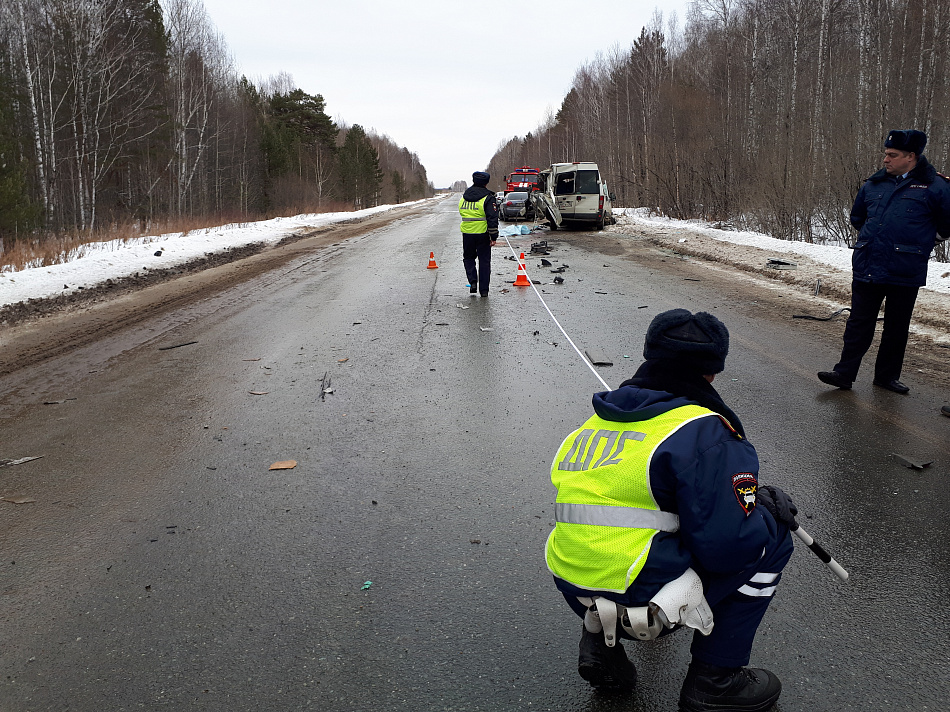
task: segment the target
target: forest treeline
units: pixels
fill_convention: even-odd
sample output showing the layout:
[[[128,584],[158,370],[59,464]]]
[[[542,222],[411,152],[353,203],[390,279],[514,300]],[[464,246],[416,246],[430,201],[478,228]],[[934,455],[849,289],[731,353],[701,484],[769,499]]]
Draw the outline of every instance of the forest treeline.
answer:
[[[597,161],[620,205],[648,207],[666,216],[726,222],[784,239],[852,244],[855,234],[847,219],[861,182],[880,167],[883,140],[891,128],[918,128],[930,136],[925,154],[941,173],[950,168],[950,67],[948,63],[950,3],[903,0],[699,0],[691,4],[684,28],[657,13],[629,48],[616,48],[579,69],[558,111],[545,117],[535,132],[502,143],[489,165],[489,172],[499,176],[522,164],[541,168],[553,162]],[[947,260],[946,243],[938,248],[938,258]]]
[[[416,154],[358,125],[338,125],[326,114],[323,96],[305,93],[283,74],[256,85],[236,72],[223,37],[216,31],[198,0],[6,0],[0,6],[0,254],[20,236],[107,230],[113,224],[147,225],[177,217],[246,219],[274,215],[402,202],[432,195],[435,190]]]

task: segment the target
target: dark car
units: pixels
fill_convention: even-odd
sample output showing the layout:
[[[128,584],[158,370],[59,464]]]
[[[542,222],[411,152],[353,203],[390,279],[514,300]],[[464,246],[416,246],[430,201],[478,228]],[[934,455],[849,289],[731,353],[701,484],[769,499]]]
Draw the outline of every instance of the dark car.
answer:
[[[499,207],[499,217],[505,221],[524,220],[534,220],[534,209],[531,203],[527,192],[514,191],[507,194],[501,199]]]

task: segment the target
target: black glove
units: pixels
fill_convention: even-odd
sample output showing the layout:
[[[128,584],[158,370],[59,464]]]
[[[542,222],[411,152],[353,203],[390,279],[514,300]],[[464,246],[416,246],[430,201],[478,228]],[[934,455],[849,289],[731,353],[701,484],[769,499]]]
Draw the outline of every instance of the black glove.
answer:
[[[778,487],[767,485],[758,487],[756,495],[756,503],[762,505],[773,517],[778,522],[783,523],[791,528],[797,528],[795,517],[798,512],[797,508],[790,496]]]

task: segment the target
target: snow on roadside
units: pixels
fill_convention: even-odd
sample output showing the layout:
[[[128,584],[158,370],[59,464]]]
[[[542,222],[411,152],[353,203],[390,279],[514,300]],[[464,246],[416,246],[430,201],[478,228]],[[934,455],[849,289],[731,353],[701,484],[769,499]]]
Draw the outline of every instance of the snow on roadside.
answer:
[[[364,217],[396,208],[420,204],[430,200],[441,200],[443,195],[410,203],[380,206],[355,212],[311,214],[209,228],[190,232],[186,236],[180,233],[95,243],[85,246],[77,258],[67,263],[21,270],[0,272],[0,306],[50,297],[97,285],[109,279],[120,279],[148,269],[161,269],[183,264],[206,255],[255,243],[275,244],[295,230],[305,227],[311,228]],[[746,246],[782,253],[800,255],[850,275],[852,250],[843,247],[784,241],[758,233],[723,231],[700,221],[687,221],[651,216],[646,209],[614,208],[621,230],[624,224],[655,228],[664,227],[672,232],[699,233],[723,244],[724,249]],[[950,295],[950,279],[942,276],[950,271],[950,264],[933,262],[929,266],[927,290]],[[162,257],[153,255],[160,249]],[[730,262],[725,254],[722,262]]]
[[[813,261],[850,274],[852,250],[846,247],[829,245],[821,245],[777,239],[760,233],[721,230],[713,227],[708,223],[691,220],[678,220],[662,217],[650,216],[645,208],[617,208],[613,211],[620,224],[651,226],[665,225],[672,230],[679,230],[702,234],[719,242],[754,247],[774,252],[801,255]],[[923,289],[950,295],[950,277],[944,277],[950,270],[950,263],[936,262],[932,260],[929,264],[927,284]]]
[[[0,271],[0,306],[55,296],[103,283],[110,279],[118,279],[151,269],[163,269],[183,264],[206,255],[256,243],[275,244],[299,228],[311,228],[361,218],[393,209],[424,203],[430,198],[397,205],[387,205],[351,212],[309,214],[195,230],[186,234],[178,233],[88,244],[82,247],[77,257],[66,263],[14,271]],[[154,256],[158,249],[162,251],[161,257]]]

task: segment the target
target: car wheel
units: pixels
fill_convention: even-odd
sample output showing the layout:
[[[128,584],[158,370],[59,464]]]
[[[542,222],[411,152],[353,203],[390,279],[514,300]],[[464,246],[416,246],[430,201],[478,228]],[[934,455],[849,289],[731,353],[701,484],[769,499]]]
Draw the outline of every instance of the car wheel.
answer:
[[[547,211],[547,217],[550,227],[551,231],[557,231],[558,227],[554,218],[550,211]]]
[[[603,230],[605,226],[605,219],[602,213],[601,215],[597,220],[596,225],[596,229],[599,231]]]

